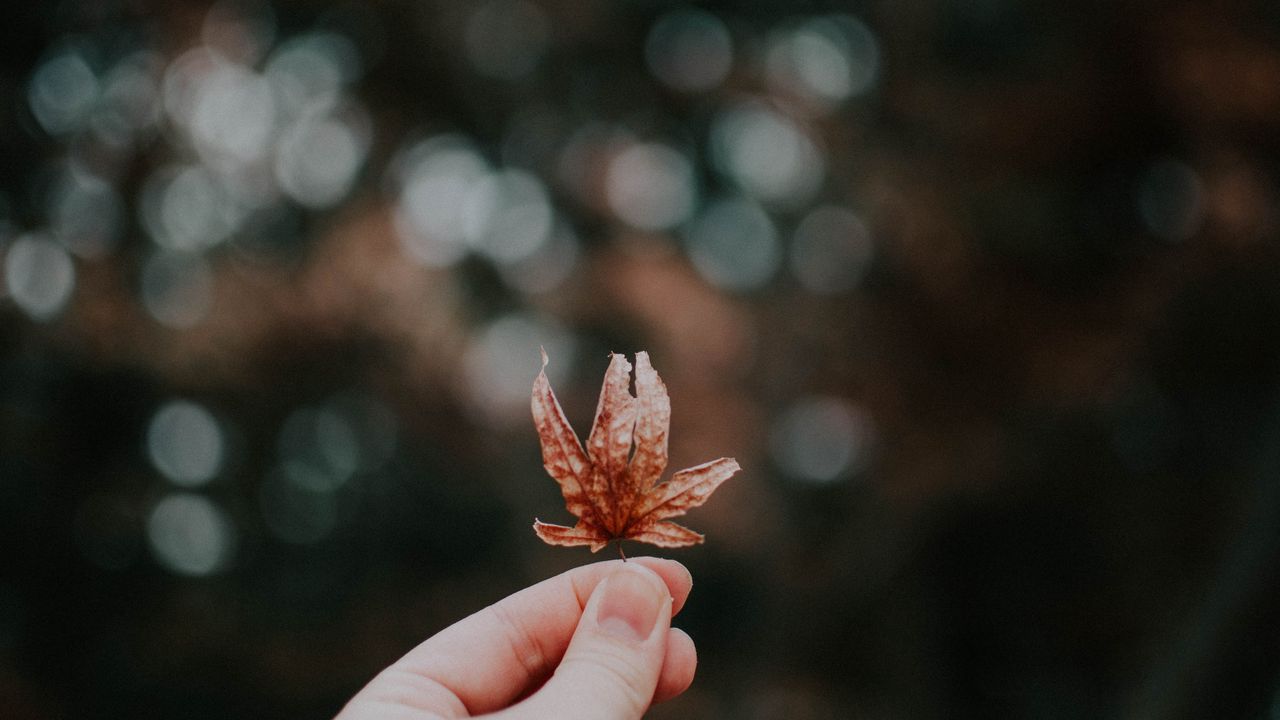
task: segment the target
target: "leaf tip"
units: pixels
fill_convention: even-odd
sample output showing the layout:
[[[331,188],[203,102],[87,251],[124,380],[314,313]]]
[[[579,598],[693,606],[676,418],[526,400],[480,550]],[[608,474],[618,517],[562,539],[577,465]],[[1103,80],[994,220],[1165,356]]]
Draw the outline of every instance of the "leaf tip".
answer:
[[[549,362],[549,359],[545,347],[540,345],[541,366],[544,371]]]

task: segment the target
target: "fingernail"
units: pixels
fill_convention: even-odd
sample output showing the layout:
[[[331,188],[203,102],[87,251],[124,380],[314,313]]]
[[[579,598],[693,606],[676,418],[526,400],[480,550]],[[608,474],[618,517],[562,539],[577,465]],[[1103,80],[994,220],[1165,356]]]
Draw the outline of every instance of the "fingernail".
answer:
[[[645,576],[647,571],[639,569],[621,568],[603,581],[601,590],[603,594],[597,612],[596,623],[604,634],[632,641],[640,642],[648,638],[653,631],[663,604],[670,601],[670,597],[662,583],[654,578]]]

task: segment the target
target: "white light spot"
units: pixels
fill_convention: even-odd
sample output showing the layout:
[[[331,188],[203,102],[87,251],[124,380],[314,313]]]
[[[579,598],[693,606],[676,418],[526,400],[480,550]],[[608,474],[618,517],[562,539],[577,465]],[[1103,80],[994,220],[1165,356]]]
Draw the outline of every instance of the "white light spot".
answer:
[[[470,186],[462,208],[462,228],[465,239],[472,248],[500,263],[507,263],[521,260],[536,252],[547,240],[555,219],[546,188],[537,177],[523,170],[509,169],[487,175]]]
[[[535,253],[521,260],[499,266],[499,270],[507,284],[525,293],[536,294],[553,290],[569,277],[576,265],[579,254],[579,239],[566,224],[560,223],[552,232],[550,239]]]
[[[118,146],[126,145],[138,134],[154,127],[160,116],[158,80],[161,62],[160,57],[148,52],[139,52],[118,63],[104,78],[101,100],[89,121],[95,132],[109,143]]]
[[[616,156],[610,164],[606,180],[606,193],[611,208],[623,220],[634,227],[644,230],[663,230],[671,228],[687,220],[696,205],[696,190],[692,165],[684,155],[665,145],[654,143],[633,145]]]
[[[549,24],[543,10],[536,4],[522,0],[492,0],[481,5],[471,15],[467,22],[464,39],[467,57],[479,73],[499,80],[516,81],[531,73],[546,52],[549,36]]]
[[[1155,163],[1144,176],[1139,187],[1137,201],[1139,215],[1144,225],[1153,235],[1170,242],[1177,242],[1189,239],[1201,228],[1204,212],[1204,186],[1198,174],[1189,166],[1176,160],[1168,159]]]
[[[847,15],[811,20],[773,40],[767,53],[766,68],[770,83],[781,93],[796,93],[812,103],[829,108],[847,99],[867,92],[874,84],[879,73],[880,59],[878,44],[873,33],[860,21]]]
[[[764,285],[774,274],[780,261],[780,251],[776,230],[770,217],[756,204],[744,199],[728,199],[710,204],[692,223],[686,232],[688,253],[698,271],[711,283],[732,290],[750,290]]]
[[[209,575],[224,568],[230,559],[235,541],[235,528],[223,511],[210,500],[190,493],[173,493],[162,499],[153,510],[147,522],[148,539],[158,562],[171,571],[182,575],[199,576]]]
[[[537,374],[540,345],[553,360],[546,370],[553,385],[563,379],[573,360],[573,338],[562,329],[522,315],[510,315],[492,322],[474,337],[465,355],[463,365],[467,390],[474,408],[481,419],[500,426],[512,424],[528,414],[530,380]]]
[[[160,323],[173,329],[185,329],[197,325],[206,318],[212,305],[214,284],[213,277],[208,265],[199,255],[175,252],[161,251],[151,256],[144,265],[142,277],[142,300],[145,308]]]
[[[709,91],[722,83],[732,67],[733,55],[732,41],[728,30],[720,19],[711,13],[695,9],[682,9],[665,14],[655,23],[648,36],[645,49],[646,60],[651,71],[657,79],[675,90],[692,93]]]
[[[488,175],[488,166],[468,142],[456,136],[438,136],[411,148],[398,160],[400,191],[395,212],[395,225],[404,248],[416,260],[428,266],[444,266],[459,261],[466,253],[463,207],[474,185]]]
[[[746,193],[760,200],[786,206],[800,205],[812,197],[822,184],[825,171],[822,158],[813,142],[791,119],[760,104],[752,103],[724,112],[714,122],[711,141],[713,160],[720,171],[731,179]]]
[[[141,207],[143,224],[156,243],[171,250],[188,251],[200,251],[222,242],[235,230],[244,211],[230,196],[221,182],[201,164],[185,168],[161,170],[148,179],[142,190]]]
[[[845,292],[854,288],[865,274],[873,255],[873,243],[867,227],[858,216],[846,208],[835,206],[822,206],[809,213],[801,222],[795,232],[790,253],[792,272],[805,288],[815,293],[828,294]]]
[[[361,73],[359,52],[349,38],[331,33],[313,33],[289,40],[274,51],[265,69],[265,75],[276,90],[282,112],[286,116],[293,116],[306,111],[313,112],[330,108],[337,104],[345,84]]]
[[[9,249],[5,257],[4,274],[8,292],[16,304],[34,320],[47,321],[57,315],[69,300],[75,287],[75,271],[73,262],[68,254],[61,246],[42,235],[25,235],[18,238]]]
[[[182,129],[189,131],[193,118],[194,107],[206,77],[215,71],[217,67],[226,61],[205,46],[199,46],[184,53],[171,62],[165,70],[161,86],[163,105],[168,116]]]
[[[173,401],[163,406],[153,417],[147,431],[147,452],[153,466],[174,484],[184,487],[197,487],[207,483],[220,471],[224,458],[223,432],[214,417],[200,405],[187,401]]]
[[[776,464],[786,473],[800,480],[823,483],[841,479],[855,473],[865,465],[873,434],[871,421],[862,411],[843,400],[831,397],[809,397],[797,401],[774,421],[770,435],[770,452]]]
[[[32,77],[28,91],[28,100],[34,116],[47,133],[57,135],[73,131],[83,124],[97,99],[99,91],[98,79],[83,56],[78,52],[67,50],[54,55],[40,65]]]
[[[122,221],[123,206],[114,188],[102,179],[83,173],[63,172],[50,189],[46,204],[50,232],[70,251],[84,258],[100,257],[114,248]]]
[[[250,164],[260,159],[265,153],[274,133],[276,118],[273,89],[266,79],[246,68],[225,61],[216,63],[211,71],[199,78],[191,113],[191,132],[203,157],[217,166]]]
[[[336,118],[322,116],[305,118],[295,123],[285,132],[278,145],[275,167],[276,178],[285,193],[304,206],[315,209],[329,207],[341,200],[350,190],[364,158],[366,145],[365,138],[350,125]]]

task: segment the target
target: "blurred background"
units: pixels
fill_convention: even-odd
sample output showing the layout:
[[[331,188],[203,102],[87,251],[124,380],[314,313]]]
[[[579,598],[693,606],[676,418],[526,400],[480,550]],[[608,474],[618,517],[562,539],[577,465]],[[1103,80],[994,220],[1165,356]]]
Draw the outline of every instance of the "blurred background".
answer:
[[[699,644],[699,677],[686,695],[651,712],[653,718],[1280,718],[1280,3],[1257,1],[1083,3],[947,0],[893,2],[585,0],[178,2],[7,3],[0,19],[0,711],[7,718],[327,718],[380,668],[438,629],[531,582],[602,557],[541,544],[531,520],[571,521],[542,465],[527,402],[544,345],[552,381],[575,427],[588,428],[609,352],[649,351],[673,398],[671,468],[734,455],[746,469],[686,519],[708,542],[672,553],[693,571],[696,589],[678,622]]]

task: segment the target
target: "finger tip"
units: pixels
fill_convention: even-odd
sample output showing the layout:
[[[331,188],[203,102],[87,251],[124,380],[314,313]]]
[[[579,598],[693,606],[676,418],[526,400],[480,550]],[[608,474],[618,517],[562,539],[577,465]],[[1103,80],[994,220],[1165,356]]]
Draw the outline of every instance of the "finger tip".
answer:
[[[608,574],[612,576],[622,573],[630,573],[643,578],[648,582],[656,587],[661,589],[671,595],[670,581],[664,571],[647,563],[617,561]]]
[[[692,588],[693,578],[688,568],[678,561],[672,559],[647,556],[643,556],[632,559],[657,573],[666,584],[673,600],[673,614],[678,613],[683,606]]]
[[[664,663],[654,695],[654,702],[665,702],[685,692],[691,685],[696,673],[697,663],[697,651],[691,637],[681,629],[672,627],[668,631]]]
[[[683,584],[692,585],[692,575],[686,566],[678,560],[653,556],[638,556],[631,559],[647,566],[656,571],[661,568],[675,575],[681,576],[684,580]]]

